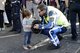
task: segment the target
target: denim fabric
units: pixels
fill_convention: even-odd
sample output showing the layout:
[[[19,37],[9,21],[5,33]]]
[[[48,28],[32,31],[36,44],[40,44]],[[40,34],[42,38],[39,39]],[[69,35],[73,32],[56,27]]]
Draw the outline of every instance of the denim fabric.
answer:
[[[31,43],[31,36],[32,32],[24,32],[24,45],[26,45]]]

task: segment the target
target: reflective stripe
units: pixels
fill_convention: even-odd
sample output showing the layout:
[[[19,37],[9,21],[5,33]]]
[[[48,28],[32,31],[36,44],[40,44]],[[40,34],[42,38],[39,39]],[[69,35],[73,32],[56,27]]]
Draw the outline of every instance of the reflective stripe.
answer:
[[[47,24],[49,21],[49,17],[47,15],[44,19],[44,20]]]
[[[62,26],[57,26],[53,28],[49,31],[49,32],[51,39],[51,40],[53,43],[53,45],[54,43],[56,47],[58,43],[59,44],[60,44],[59,40],[56,34],[56,33],[62,31],[59,29],[58,31],[58,28],[62,28]],[[50,31],[53,31],[54,34],[53,35],[51,34],[52,32]],[[54,33],[54,31],[55,31],[55,32]]]
[[[41,28],[44,29],[44,27]]]
[[[58,45],[56,44],[60,44],[59,40],[56,34],[54,34],[55,36],[54,38],[52,34],[51,35],[52,28],[49,32],[51,39],[52,43],[56,46]]]
[[[14,4],[12,3],[18,3],[16,2],[20,3],[20,1],[14,1],[10,3]]]

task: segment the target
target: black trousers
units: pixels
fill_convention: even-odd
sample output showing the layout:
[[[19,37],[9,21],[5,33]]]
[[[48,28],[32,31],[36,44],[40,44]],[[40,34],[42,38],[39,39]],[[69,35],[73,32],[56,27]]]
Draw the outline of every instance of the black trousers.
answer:
[[[4,23],[3,12],[5,11],[1,10],[0,11],[0,28],[3,28],[3,21]]]
[[[65,5],[65,1],[60,1],[60,9],[64,14],[65,9],[66,9]]]
[[[13,3],[12,6],[11,12],[12,10],[11,14],[12,13],[13,26],[12,30],[17,31],[17,32],[21,31],[22,26],[20,18],[20,4],[16,3]]]
[[[80,25],[80,3],[71,3],[69,8],[70,10],[70,17],[71,29],[72,37],[76,37],[77,36],[76,25],[76,21],[77,17]],[[78,13],[78,18],[77,16]]]
[[[6,13],[8,18],[9,24],[13,25],[12,24],[12,22],[11,11],[10,10],[6,10]]]

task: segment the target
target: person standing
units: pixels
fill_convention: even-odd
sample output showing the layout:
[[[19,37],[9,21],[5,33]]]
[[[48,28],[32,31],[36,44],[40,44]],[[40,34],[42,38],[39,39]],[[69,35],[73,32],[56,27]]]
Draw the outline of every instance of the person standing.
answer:
[[[32,17],[32,13],[28,10],[24,10],[23,14],[24,16],[22,23],[23,28],[24,32],[24,41],[23,48],[26,49],[26,50],[31,48],[33,46],[29,45],[31,44],[31,39],[32,33],[31,29],[32,23],[34,19]]]
[[[5,5],[5,9],[8,19],[9,23],[5,23],[6,26],[8,27],[12,26],[12,22],[11,11],[11,0],[6,0]]]
[[[80,30],[80,0],[72,0],[72,4],[71,2],[69,7],[70,13],[70,18],[71,28],[72,38],[71,36],[72,40],[77,40],[77,35],[78,37],[76,26],[76,19],[78,18],[79,24],[79,28]],[[77,16],[78,14],[78,17]],[[80,32],[80,31],[79,31],[79,32]]]
[[[20,14],[21,4],[21,0],[11,0],[12,9],[11,10],[13,23],[13,27],[11,31],[10,29],[10,32],[19,33],[21,32],[22,26],[20,18]]]
[[[5,8],[4,9],[5,6],[5,1],[7,0],[0,0],[0,31],[3,30],[4,26],[3,27],[4,19],[3,15]]]

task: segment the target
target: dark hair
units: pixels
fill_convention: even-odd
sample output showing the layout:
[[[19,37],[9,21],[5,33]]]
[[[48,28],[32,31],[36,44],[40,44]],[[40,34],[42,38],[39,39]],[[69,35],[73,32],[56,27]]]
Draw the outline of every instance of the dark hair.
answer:
[[[46,5],[42,4],[40,4],[37,8],[37,9],[44,10],[46,9]]]
[[[25,10],[22,11],[23,18],[30,16],[31,16],[31,12],[30,11],[25,9]]]

